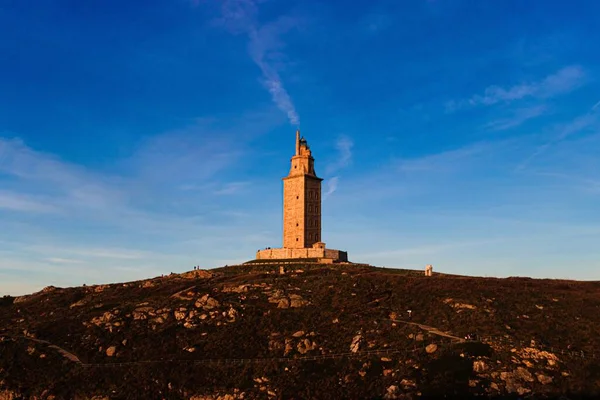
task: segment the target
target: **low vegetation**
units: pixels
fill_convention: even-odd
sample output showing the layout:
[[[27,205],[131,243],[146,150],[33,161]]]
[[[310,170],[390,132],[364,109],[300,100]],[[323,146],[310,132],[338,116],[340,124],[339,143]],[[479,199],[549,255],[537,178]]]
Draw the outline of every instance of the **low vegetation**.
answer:
[[[50,287],[29,296],[0,298],[0,398],[55,399],[342,399],[470,398],[560,398],[598,398],[600,394],[600,283],[520,278],[497,279],[443,275],[423,276],[421,272],[380,268],[363,265],[325,265],[314,262],[294,263],[287,260],[281,264],[256,262],[206,271],[193,271],[136,282],[71,288]],[[478,341],[462,341],[466,334],[474,334]]]

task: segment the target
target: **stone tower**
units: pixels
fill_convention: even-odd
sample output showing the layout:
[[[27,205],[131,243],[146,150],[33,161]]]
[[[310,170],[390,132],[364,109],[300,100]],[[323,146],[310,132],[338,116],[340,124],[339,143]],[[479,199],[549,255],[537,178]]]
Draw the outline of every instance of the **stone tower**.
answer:
[[[314,160],[307,142],[297,130],[296,137],[295,155],[291,158],[291,165],[289,173],[283,180],[283,246],[279,248],[267,247],[256,251],[256,260],[262,260],[266,263],[288,261],[292,259],[302,259],[324,263],[348,263],[348,254],[344,251],[326,248],[321,236],[321,178],[317,177],[314,167]]]
[[[283,179],[283,248],[310,248],[321,241],[321,178],[317,177],[314,168],[314,160],[307,142],[303,137],[301,139],[299,129],[296,134],[295,154],[291,159],[291,167],[288,176]]]

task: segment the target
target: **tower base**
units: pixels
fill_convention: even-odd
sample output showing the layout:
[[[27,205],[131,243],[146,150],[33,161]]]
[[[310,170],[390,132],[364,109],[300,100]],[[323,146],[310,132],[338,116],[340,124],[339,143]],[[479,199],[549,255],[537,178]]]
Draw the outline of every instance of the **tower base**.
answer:
[[[272,259],[276,260],[285,259],[317,259],[322,263],[327,263],[348,262],[348,255],[346,251],[325,248],[325,243],[315,243],[312,248],[269,248],[257,251],[256,256],[256,260],[268,260]]]

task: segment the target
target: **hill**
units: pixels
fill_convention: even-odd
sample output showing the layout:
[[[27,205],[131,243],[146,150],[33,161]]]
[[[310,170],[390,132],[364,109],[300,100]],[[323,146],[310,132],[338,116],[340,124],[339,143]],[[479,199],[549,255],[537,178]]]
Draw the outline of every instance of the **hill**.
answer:
[[[256,263],[170,275],[142,281],[105,285],[64,288],[49,287],[33,295],[0,299],[0,399],[339,399],[494,398],[600,398],[600,283],[520,278],[495,279],[437,274],[426,278],[421,272],[378,268],[365,265],[329,265],[286,262],[283,275],[279,266]],[[467,334],[476,334],[476,340],[463,340]]]

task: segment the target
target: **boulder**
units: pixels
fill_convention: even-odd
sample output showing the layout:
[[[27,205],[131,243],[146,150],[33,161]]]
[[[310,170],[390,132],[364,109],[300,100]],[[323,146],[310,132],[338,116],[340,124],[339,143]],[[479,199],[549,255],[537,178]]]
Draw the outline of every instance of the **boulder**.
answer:
[[[358,352],[358,351],[363,340],[362,335],[358,334],[352,339],[352,341],[350,347],[350,351],[354,353]]]
[[[287,298],[280,298],[282,299],[278,300],[277,308],[286,309],[290,307],[290,300]]]
[[[473,362],[473,371],[477,373],[482,373],[486,371],[487,370],[487,366],[483,360],[477,360]]]
[[[437,344],[434,343],[427,345],[425,349],[428,354],[431,354],[438,350],[436,349],[438,348]]]
[[[545,375],[543,374],[537,374],[537,381],[544,385],[549,384],[553,382],[553,378]]]
[[[109,357],[113,357],[116,353],[116,346],[111,346],[106,349],[106,355]]]

